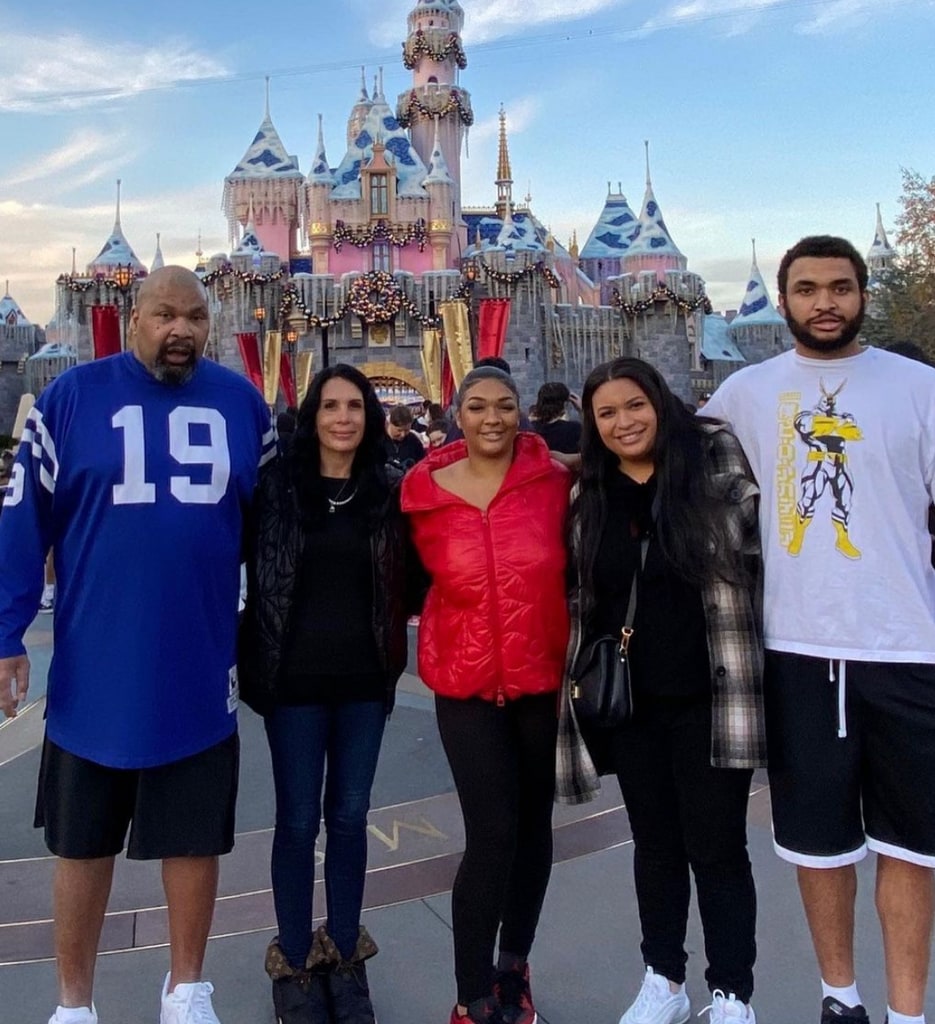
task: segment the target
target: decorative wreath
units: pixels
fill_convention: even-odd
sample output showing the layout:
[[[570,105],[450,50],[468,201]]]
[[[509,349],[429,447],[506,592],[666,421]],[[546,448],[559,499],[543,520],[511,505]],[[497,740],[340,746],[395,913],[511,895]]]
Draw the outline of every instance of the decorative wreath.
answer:
[[[366,325],[388,323],[395,318],[402,308],[404,297],[402,290],[392,275],[384,271],[371,271],[355,279],[350,288],[347,301],[347,308],[355,315],[361,318]]]

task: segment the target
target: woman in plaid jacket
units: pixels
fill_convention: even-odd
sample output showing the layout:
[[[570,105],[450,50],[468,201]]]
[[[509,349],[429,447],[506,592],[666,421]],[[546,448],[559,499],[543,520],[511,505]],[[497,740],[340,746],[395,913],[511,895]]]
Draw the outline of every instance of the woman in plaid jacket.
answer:
[[[757,515],[758,490],[737,440],[721,423],[691,414],[652,366],[638,359],[623,358],[598,366],[586,380],[583,395],[582,472],[571,506],[570,531],[575,583],[571,597],[572,631],[559,725],[556,798],[571,803],[591,799],[600,787],[599,774],[617,774],[634,837],[634,870],[646,969],[639,994],[619,1024],[682,1024],[689,1019],[684,942],[690,897],[690,872],[695,877],[707,958],[711,1024],[733,1021],[756,1022],[752,1007],[756,898],[746,843],[746,813],[752,770],[765,764],[762,688],[761,565]],[[628,722],[610,729],[579,724],[571,695],[576,658],[583,645],[605,635],[619,635],[627,614],[634,574],[637,583],[629,656],[634,685],[634,714]]]

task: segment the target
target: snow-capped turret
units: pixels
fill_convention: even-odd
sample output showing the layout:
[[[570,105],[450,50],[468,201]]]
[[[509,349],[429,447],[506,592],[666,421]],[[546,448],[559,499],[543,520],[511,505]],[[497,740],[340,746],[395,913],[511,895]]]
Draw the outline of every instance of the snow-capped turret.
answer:
[[[153,272],[164,267],[165,263],[161,247],[161,233],[156,233],[156,248],[153,260],[150,268],[150,272]]]
[[[324,185],[330,188],[335,185],[335,177],[330,168],[326,153],[323,132],[323,116],[319,112],[318,119],[318,132],[317,145],[310,172],[307,179],[309,185]]]
[[[121,221],[121,197],[120,193],[122,181],[118,178],[115,221],[111,234],[99,253],[88,266],[87,273],[90,278],[100,274],[109,276],[118,265],[131,267],[135,276],[145,276],[147,272],[146,268],[133,251],[122,230]]]
[[[6,281],[4,294],[0,300],[0,327],[28,327],[32,325],[10,293],[9,281]]]
[[[305,177],[299,169],[297,157],[288,153],[271,119],[269,100],[269,81],[267,77],[265,114],[255,137],[242,158],[225,180],[222,205],[228,219],[231,241],[236,240],[240,226],[246,222],[248,202],[254,200],[256,228],[267,249],[287,259],[291,256],[302,207]]]
[[[757,263],[755,238],[754,240],[752,264],[744,297],[739,311],[730,324],[731,330],[734,331],[743,326],[753,324],[776,324],[785,325],[785,320],[776,309],[771,300],[764,280]]]
[[[687,268],[687,260],[675,244],[669,232],[653,190],[649,162],[649,143],[646,141],[646,189],[638,225],[639,230],[622,259],[624,272],[635,273],[653,270],[660,276],[669,270],[683,270]]]
[[[871,281],[878,280],[881,274],[888,269],[897,255],[896,251],[890,244],[883,225],[880,204],[876,203],[876,225],[874,238],[867,257],[867,262]]]

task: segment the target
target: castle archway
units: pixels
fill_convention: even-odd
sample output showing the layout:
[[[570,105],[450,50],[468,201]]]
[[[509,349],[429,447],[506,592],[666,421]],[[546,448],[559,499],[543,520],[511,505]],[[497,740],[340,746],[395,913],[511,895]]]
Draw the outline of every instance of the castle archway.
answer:
[[[370,361],[358,367],[371,381],[381,401],[385,404],[413,404],[429,398],[428,390],[423,377],[394,362],[386,361]]]

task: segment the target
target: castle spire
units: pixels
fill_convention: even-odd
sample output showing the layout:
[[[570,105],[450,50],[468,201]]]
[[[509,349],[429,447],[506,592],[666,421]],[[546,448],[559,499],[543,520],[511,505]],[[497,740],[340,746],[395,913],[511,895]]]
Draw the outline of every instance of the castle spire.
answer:
[[[271,120],[270,107],[270,77],[268,74],[265,78],[265,120]]]
[[[767,287],[757,263],[756,240],[752,238],[752,263],[747,286],[741,306],[730,326],[732,335],[736,329],[750,325],[766,325],[780,326],[784,324],[784,320],[772,303]]]
[[[120,218],[121,206],[121,187],[122,181],[118,178],[116,182],[116,210],[114,230],[115,236],[121,229],[121,222]]]
[[[366,77],[366,71],[365,66],[361,66],[361,91],[360,102],[369,103],[370,99],[367,88]]]
[[[890,245],[882,220],[881,205],[876,203],[876,224],[873,242],[868,254],[867,261],[870,274],[871,283],[875,283],[881,273],[887,270],[897,254],[895,249]]]
[[[150,268],[151,273],[165,266],[164,257],[161,248],[161,233],[157,232],[156,235],[156,248],[153,261]]]
[[[501,102],[499,114],[499,142],[496,184],[497,188],[497,201],[496,206],[497,216],[503,221],[506,217],[506,211],[512,209],[512,188],[513,180],[509,155],[505,108]]]

